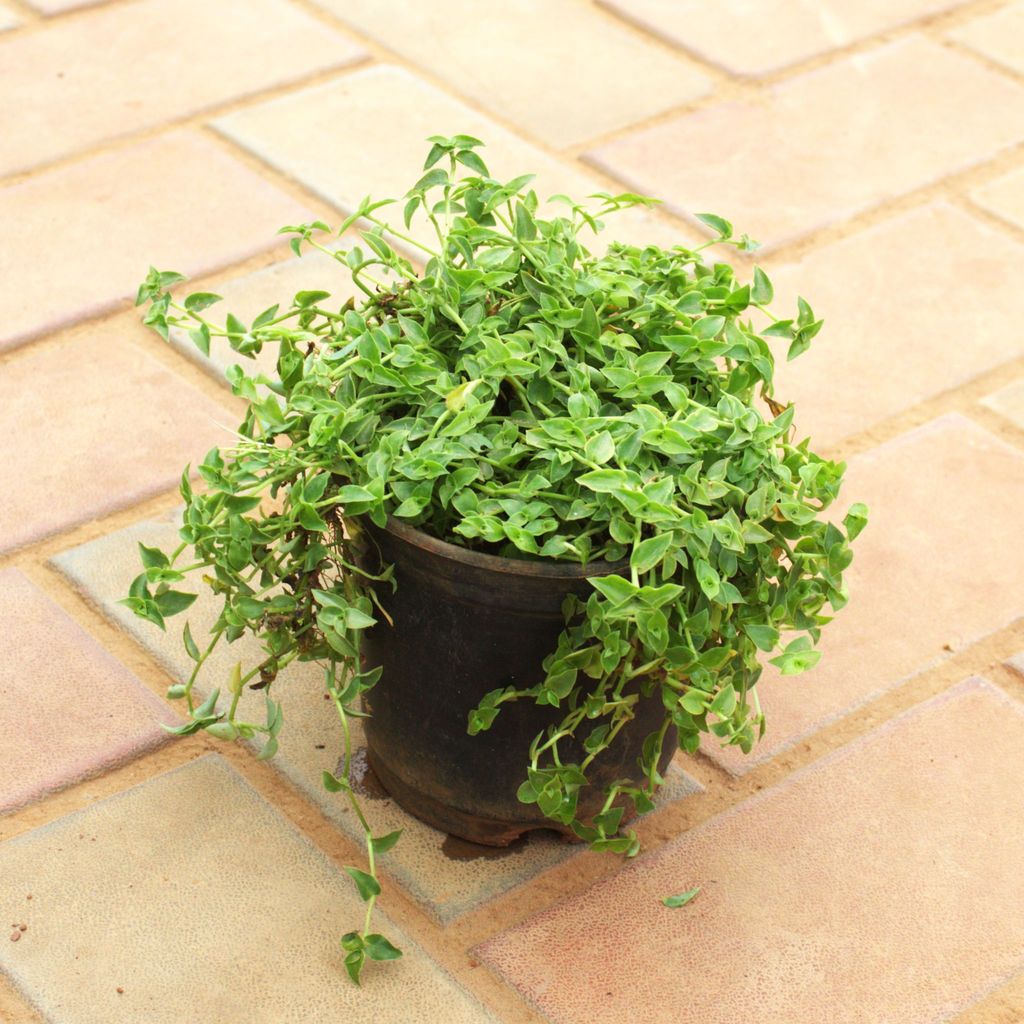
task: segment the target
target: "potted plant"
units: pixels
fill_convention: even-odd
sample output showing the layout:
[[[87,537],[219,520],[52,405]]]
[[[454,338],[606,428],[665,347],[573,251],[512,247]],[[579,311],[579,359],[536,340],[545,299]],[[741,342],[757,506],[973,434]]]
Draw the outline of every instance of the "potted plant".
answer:
[[[197,568],[224,606],[211,636],[182,635],[196,669],[168,694],[185,702],[189,721],[172,731],[263,742],[261,757],[272,756],[283,718],[272,683],[293,661],[318,661],[341,725],[345,763],[323,783],[349,799],[366,832],[368,870],[348,869],[367,904],[366,923],[342,939],[348,972],[356,982],[364,961],[401,955],[369,926],[379,883],[375,864],[399,835],[373,836],[349,783],[351,716],[366,716],[370,758],[387,789],[414,814],[476,841],[503,843],[527,828],[548,824],[601,849],[634,855],[639,843],[625,822],[650,807],[673,749],[695,750],[704,731],[748,752],[764,725],[754,689],[765,659],[792,675],[814,665],[820,629],[847,600],[841,579],[866,510],[855,504],[839,526],[823,516],[838,492],[844,470],[793,439],[793,409],[773,399],[774,344],[785,344],[791,359],[806,349],[822,325],[802,298],[794,320],[770,315],[771,284],[760,268],[742,285],[729,265],[705,262],[702,250],[713,244],[755,247],[720,217],[701,217],[719,236],[697,249],[611,244],[604,255],[591,255],[582,238],[617,210],[652,200],[600,193],[583,205],[560,195],[560,214],[541,218],[528,175],[504,183],[491,178],[472,137],[433,138],[423,175],[404,198],[404,231],[390,226],[369,198],[339,228],[362,224],[361,244],[335,250],[323,222],[286,227],[296,253],[313,246],[344,266],[362,297],[340,304],[324,292],[302,292],[244,324],[231,314],[218,326],[205,313],[220,297],[207,293],[171,297],[182,276],[152,269],[137,295],[154,330],[185,326],[201,351],[219,337],[246,358],[276,346],[274,375],[231,367],[227,376],[248,409],[231,446],[211,451],[198,468],[202,489],[184,473],[182,544],[170,554],[148,547],[126,603],[155,624],[187,609],[195,595],[177,588]],[[259,638],[264,656],[198,700],[192,691],[211,649],[245,634]],[[265,721],[242,721],[236,712],[244,686],[265,691]],[[436,241],[411,232],[414,219],[429,226]],[[401,251],[419,253],[422,272]]]

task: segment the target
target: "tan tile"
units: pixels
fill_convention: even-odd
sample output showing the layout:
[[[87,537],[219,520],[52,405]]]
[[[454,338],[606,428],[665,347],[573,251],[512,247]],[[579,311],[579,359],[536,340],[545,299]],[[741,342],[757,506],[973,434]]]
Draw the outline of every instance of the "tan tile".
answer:
[[[1024,652],[1021,652],[1008,660],[1006,663],[1010,668],[1020,675],[1024,677]]]
[[[506,180],[524,173],[537,173],[533,186],[541,198],[564,192],[579,200],[605,186],[576,167],[552,157],[402,68],[381,64],[230,114],[213,123],[218,130],[273,166],[294,177],[325,200],[347,211],[354,210],[365,195],[384,198],[402,197],[421,174],[430,134],[473,134],[487,144],[482,154],[493,175]],[[628,211],[607,218],[607,236],[634,244],[691,244],[698,233],[641,211]],[[435,241],[428,227],[413,232],[421,243]],[[393,223],[401,225],[400,215],[392,214]],[[307,144],[314,137],[318,145]]]
[[[672,211],[690,214],[711,211],[722,215],[767,246],[789,241],[994,156],[1024,136],[1024,88],[967,56],[913,36],[788,80],[750,98],[726,102],[643,129],[589,152],[588,159],[631,186],[664,199]]]
[[[523,844],[485,856],[480,849],[456,842],[411,817],[374,787],[360,787],[366,792],[365,811],[376,835],[403,829],[402,839],[387,858],[386,871],[437,919],[447,922],[524,883],[580,850],[555,838],[536,834]],[[175,680],[185,680],[192,668],[180,641],[181,626],[173,621],[164,634],[117,604],[137,570],[137,542],[168,548],[176,544],[176,519],[170,516],[161,521],[147,521],[60,554],[53,562],[90,601],[147,648]],[[341,797],[327,793],[320,784],[323,770],[335,771],[342,755],[339,725],[332,705],[322,700],[322,676],[318,666],[303,666],[283,674],[274,684],[275,698],[283,703],[285,719],[278,753],[271,762],[338,827],[358,843],[362,841],[362,831]],[[204,680],[209,685],[227,679],[236,660],[244,659],[247,666],[257,661],[256,646],[241,641],[227,649],[221,648],[208,660]],[[217,604],[204,592],[186,615],[196,638],[204,636],[218,614]],[[672,766],[660,806],[701,790],[700,785],[680,768]],[[261,697],[248,691],[242,701],[242,712],[262,721]],[[352,724],[355,747],[362,747],[364,740],[358,721]],[[358,779],[365,779],[365,760],[359,757]]]
[[[0,32],[20,25],[20,20],[14,11],[6,7],[0,7]]]
[[[75,341],[34,347],[4,363],[0,380],[0,433],[9,440],[4,453],[4,486],[0,491],[0,551],[7,550],[139,501],[175,486],[186,463],[196,464],[213,444],[230,438],[227,428],[235,418],[115,332],[106,337],[99,328],[95,334]]]
[[[665,849],[484,945],[477,953],[555,1024],[594,1024],[631,1019],[639,1005],[648,1024],[731,1024],[742,1019],[767,1024],[912,1024],[945,1021],[1024,968],[1024,831],[1018,827],[1024,807],[1019,777],[1024,768],[1024,717],[1021,706],[983,680],[972,680],[917,708],[782,783],[686,834]],[[665,909],[660,898],[700,885],[703,891],[685,908]]]
[[[476,0],[436,0],[428,4],[410,4],[403,0],[315,0],[320,5],[413,63],[443,80],[449,87],[550,145],[564,147],[623,127],[687,102],[708,91],[711,81],[691,64],[620,26],[585,0],[564,0],[554,4],[541,0],[512,0],[502,6],[498,25],[494,17],[482,16]]]
[[[106,0],[25,0],[29,5],[45,15],[59,14],[68,11],[97,5],[106,2]]]
[[[195,276],[242,259],[280,241],[275,232],[283,224],[307,218],[311,212],[226,154],[215,142],[189,132],[175,132],[119,151],[106,153],[41,174],[0,191],[0,221],[4,226],[4,244],[0,248],[0,350],[88,315],[98,315],[133,295],[149,263]]]
[[[1024,72],[1024,2],[1018,0],[989,14],[969,21],[950,33],[950,37],[1016,72]]]
[[[4,738],[0,769],[0,814],[137,756],[167,739],[158,722],[172,722],[175,716],[122,665],[16,569],[0,571],[0,612],[4,625],[0,638],[0,733]]]
[[[381,913],[376,925],[406,952],[400,962],[368,965],[359,990],[345,978],[338,937],[361,922],[364,908],[348,877],[217,756],[208,756],[0,845],[0,906],[29,926],[18,943],[0,943],[0,965],[48,1019],[67,1024],[210,1024],[359,1021],[387,1024],[485,1024],[493,1016]]]
[[[1024,380],[1018,380],[982,400],[983,404],[1005,417],[1022,429],[1024,429]]]
[[[0,145],[0,174],[27,169],[99,142],[195,113],[228,100],[298,78],[324,68],[345,66],[366,54],[355,42],[283,0],[220,0],[215,6],[201,0],[142,0],[136,3],[103,7],[0,42],[0,95],[17,96],[17,117],[8,119]]]
[[[746,75],[764,74],[856,42],[863,38],[960,5],[964,0],[858,0],[852,3],[841,0],[645,0],[598,0],[598,3],[656,35],[734,73]]]
[[[970,199],[986,210],[1019,227],[1024,229],[1024,167],[981,186],[970,193]]]
[[[1024,455],[959,414],[950,414],[900,436],[850,461],[842,502],[866,501],[871,513],[868,526],[854,544],[855,561],[846,575],[851,601],[822,632],[822,659],[816,668],[798,677],[782,677],[769,667],[757,688],[768,722],[767,733],[750,757],[709,742],[704,751],[732,772],[739,774],[945,657],[1024,615],[1024,546],[1020,542],[1020,509],[1024,507]]]
[[[810,435],[818,445],[830,445],[841,438],[865,430],[884,419],[1024,353],[1024,343],[1017,326],[1024,321],[1024,296],[1015,285],[1024,270],[1024,247],[1000,231],[949,205],[940,203],[899,215],[839,242],[816,248],[800,260],[770,270],[777,298],[773,304],[778,316],[795,315],[797,294],[805,296],[826,325],[807,352],[791,363],[785,361],[785,343],[778,343],[777,395],[796,403],[799,436]]]

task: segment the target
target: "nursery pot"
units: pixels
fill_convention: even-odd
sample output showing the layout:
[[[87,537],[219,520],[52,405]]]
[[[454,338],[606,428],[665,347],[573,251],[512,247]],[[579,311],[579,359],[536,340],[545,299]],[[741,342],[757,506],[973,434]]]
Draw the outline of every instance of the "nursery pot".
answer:
[[[357,521],[359,561],[371,572],[393,563],[397,590],[384,583],[375,590],[393,625],[378,615],[378,624],[363,635],[363,666],[384,669],[380,681],[365,697],[367,758],[381,785],[405,810],[436,828],[475,843],[503,846],[532,829],[554,829],[571,836],[572,832],[517,799],[517,789],[525,779],[532,739],[566,712],[524,699],[503,705],[491,728],[472,737],[467,732],[468,714],[488,691],[507,686],[530,687],[543,680],[542,660],[553,651],[564,624],[561,605],[570,592],[585,598],[593,591],[586,577],[611,573],[622,567],[600,562],[587,567],[554,561],[530,561],[492,556],[449,544],[392,519],[383,530],[364,519]],[[587,769],[592,786],[580,793],[578,815],[585,820],[602,809],[605,785],[620,779],[643,780],[638,761],[645,738],[660,727],[664,712],[657,688],[637,704],[634,717]],[[664,771],[675,747],[674,729],[666,739],[660,770]],[[580,747],[563,744],[563,758],[583,759]]]

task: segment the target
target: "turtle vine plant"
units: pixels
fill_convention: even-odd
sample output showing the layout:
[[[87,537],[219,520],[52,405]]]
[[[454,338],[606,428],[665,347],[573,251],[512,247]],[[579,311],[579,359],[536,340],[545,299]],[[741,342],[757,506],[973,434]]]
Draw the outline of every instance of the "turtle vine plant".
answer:
[[[125,603],[156,624],[188,608],[196,595],[176,588],[196,570],[223,605],[209,636],[182,635],[195,670],[168,694],[186,703],[189,719],[176,733],[206,732],[226,740],[263,738],[261,758],[273,755],[283,719],[273,682],[295,662],[317,662],[339,719],[346,753],[337,774],[323,773],[327,789],[345,794],[366,833],[367,870],[347,868],[366,904],[366,922],[341,940],[348,972],[357,983],[364,962],[401,956],[371,925],[379,859],[400,837],[374,836],[349,781],[352,719],[381,672],[360,666],[360,637],[382,617],[378,588],[392,586],[392,569],[370,575],[353,552],[363,517],[382,527],[392,517],[466,548],[519,558],[623,562],[629,567],[591,580],[591,595],[566,601],[566,625],[537,686],[494,690],[467,714],[470,734],[487,730],[508,702],[526,700],[560,710],[559,720],[524,750],[520,797],[598,848],[634,855],[638,838],[621,827],[624,799],[643,812],[660,783],[659,754],[671,735],[690,752],[705,731],[748,752],[765,725],[754,690],[765,659],[792,675],[815,665],[820,630],[847,599],[841,578],[867,511],[855,504],[839,525],[822,515],[837,496],[845,466],[821,458],[794,437],[793,408],[773,398],[774,344],[798,357],[823,326],[802,298],[792,320],[769,314],[772,286],[760,268],[743,284],[728,264],[707,262],[701,250],[611,243],[602,256],[587,250],[585,236],[618,210],[654,201],[631,194],[595,194],[587,204],[553,196],[555,215],[541,217],[529,175],[505,182],[492,179],[472,137],[432,138],[424,174],[405,196],[403,232],[379,214],[388,201],[364,200],[337,233],[361,225],[359,245],[336,248],[323,221],[285,227],[296,255],[311,247],[331,257],[351,277],[360,299],[339,302],[323,291],[303,291],[245,324],[232,314],[219,326],[206,313],[220,296],[199,292],[179,300],[169,291],[184,278],[152,269],[138,292],[147,322],[166,339],[172,327],[184,328],[204,354],[221,337],[242,357],[276,347],[275,373],[231,367],[227,378],[248,409],[231,445],[210,451],[198,467],[201,489],[184,472],[182,544],[172,552],[142,548],[143,567]],[[659,692],[665,717],[643,746],[642,785],[614,783],[598,816],[580,821],[575,808],[590,765],[630,719],[640,697]],[[259,639],[263,654],[199,700],[193,690],[212,649],[247,634]],[[247,722],[238,713],[245,687],[265,691],[265,720]],[[704,215],[719,244],[756,247],[720,217]],[[579,739],[583,756],[570,756],[568,739]],[[419,254],[420,271],[402,252]]]

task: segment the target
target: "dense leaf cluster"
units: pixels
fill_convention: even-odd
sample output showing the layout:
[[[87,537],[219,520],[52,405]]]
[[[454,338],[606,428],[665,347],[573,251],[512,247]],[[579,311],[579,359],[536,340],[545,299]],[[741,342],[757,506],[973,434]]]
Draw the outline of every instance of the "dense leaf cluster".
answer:
[[[799,356],[822,326],[802,299],[793,320],[769,315],[772,287],[762,270],[741,284],[730,265],[707,262],[701,251],[611,244],[604,256],[590,253],[582,239],[618,209],[649,200],[599,194],[586,206],[558,196],[560,214],[542,217],[528,176],[504,183],[490,177],[472,138],[434,139],[423,176],[405,198],[405,232],[389,227],[369,199],[341,226],[364,225],[359,245],[334,250],[323,222],[289,227],[295,252],[314,246],[344,266],[363,298],[340,304],[324,292],[299,292],[284,311],[275,305],[247,325],[231,315],[221,327],[204,315],[218,296],[196,293],[178,303],[169,292],[180,276],[153,270],[138,294],[156,331],[184,325],[203,352],[220,336],[245,357],[276,347],[276,374],[229,370],[233,390],[249,404],[234,445],[208,454],[200,467],[201,493],[183,476],[183,547],[170,555],[150,549],[127,603],[156,623],[188,606],[191,596],[174,588],[186,570],[202,566],[224,609],[205,650],[184,633],[197,672],[178,689],[192,713],[184,732],[203,729],[228,738],[265,734],[272,754],[282,711],[269,695],[275,676],[293,660],[321,662],[348,741],[347,720],[377,676],[359,668],[360,634],[380,616],[373,589],[390,581],[361,572],[349,548],[362,515],[383,526],[392,515],[438,537],[482,551],[530,559],[624,562],[621,571],[595,579],[589,600],[568,602],[564,632],[536,688],[495,690],[468,716],[471,733],[487,729],[509,700],[528,699],[563,710],[563,720],[525,750],[521,797],[601,848],[635,853],[636,836],[619,832],[623,795],[644,810],[659,782],[658,757],[673,728],[683,749],[693,751],[703,731],[749,751],[764,723],[753,690],[766,658],[790,675],[814,665],[819,630],[846,600],[841,578],[866,512],[855,505],[840,527],[822,515],[838,494],[844,466],[821,458],[793,436],[793,409],[773,399],[774,345]],[[645,745],[642,786],[614,785],[597,820],[578,821],[575,806],[591,760],[612,742],[642,695],[661,694],[665,722]],[[228,682],[231,705],[222,709],[217,695],[194,707],[191,688],[212,646],[246,633],[259,637],[266,657]],[[245,684],[268,688],[266,723],[236,721],[237,695]],[[352,961],[393,954],[366,930],[345,937]],[[749,248],[720,217],[707,216],[719,242]],[[370,906],[379,889],[373,870],[371,838],[371,875],[354,876]],[[586,757],[567,756],[567,738],[580,740]],[[432,230],[437,243],[422,243],[413,222]],[[345,776],[324,781],[352,796]],[[416,251],[424,262],[421,272],[401,253]]]

